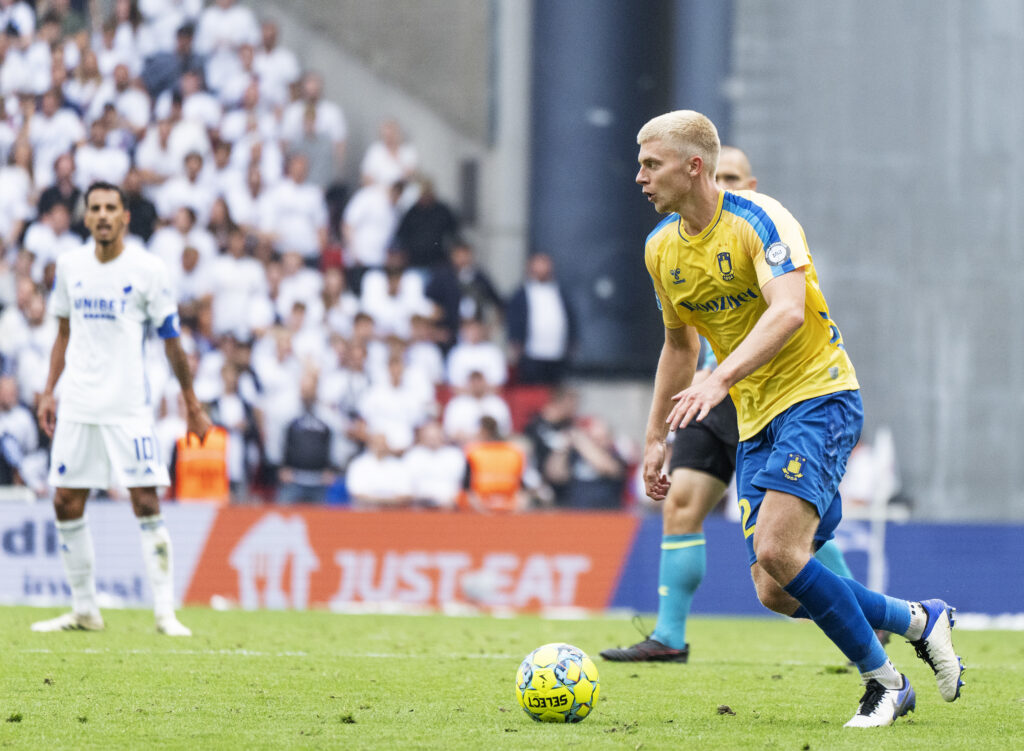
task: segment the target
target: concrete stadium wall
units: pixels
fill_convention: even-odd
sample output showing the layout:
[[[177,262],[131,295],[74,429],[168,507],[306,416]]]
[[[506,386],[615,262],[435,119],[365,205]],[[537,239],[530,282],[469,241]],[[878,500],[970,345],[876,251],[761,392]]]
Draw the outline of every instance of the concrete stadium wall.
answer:
[[[881,423],[892,426],[905,488],[913,499],[917,518],[1024,519],[1024,323],[1022,213],[1024,202],[1024,100],[1024,6],[1014,0],[921,0],[893,3],[882,0],[843,0],[839,2],[736,0],[732,74],[728,89],[733,101],[732,131],[735,143],[749,151],[762,190],[782,200],[804,226],[834,318],[842,330],[863,387],[868,435]]]

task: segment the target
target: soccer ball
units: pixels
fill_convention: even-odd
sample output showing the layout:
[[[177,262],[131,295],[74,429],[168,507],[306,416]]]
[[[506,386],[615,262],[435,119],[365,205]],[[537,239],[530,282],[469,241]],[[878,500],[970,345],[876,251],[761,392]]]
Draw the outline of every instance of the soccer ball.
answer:
[[[516,696],[525,713],[536,721],[551,722],[580,722],[589,715],[598,699],[600,691],[598,672],[594,662],[581,650],[571,645],[562,643],[551,643],[538,647],[523,660],[516,674]]]

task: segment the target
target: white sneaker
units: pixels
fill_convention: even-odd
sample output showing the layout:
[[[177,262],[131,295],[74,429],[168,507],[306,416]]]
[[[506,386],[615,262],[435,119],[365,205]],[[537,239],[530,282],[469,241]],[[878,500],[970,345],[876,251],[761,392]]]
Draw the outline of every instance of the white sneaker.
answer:
[[[31,626],[32,632],[49,632],[83,630],[88,631],[100,631],[104,629],[105,625],[99,613],[91,614],[84,614],[69,612],[52,619],[35,622]]]
[[[916,703],[915,693],[904,674],[902,688],[896,689],[887,689],[874,678],[865,683],[865,692],[861,699],[858,711],[843,727],[878,727],[892,725],[896,719],[915,709]]]
[[[940,599],[932,599],[920,602],[927,615],[927,623],[922,637],[918,640],[910,642],[917,654],[935,673],[939,691],[944,701],[951,702],[958,698],[963,684],[961,677],[964,670],[961,659],[955,652],[952,642],[951,632],[954,625],[954,617],[955,609]]]
[[[174,614],[157,618],[156,623],[156,628],[157,632],[168,636],[181,637],[188,637],[192,636],[191,630],[179,622]]]

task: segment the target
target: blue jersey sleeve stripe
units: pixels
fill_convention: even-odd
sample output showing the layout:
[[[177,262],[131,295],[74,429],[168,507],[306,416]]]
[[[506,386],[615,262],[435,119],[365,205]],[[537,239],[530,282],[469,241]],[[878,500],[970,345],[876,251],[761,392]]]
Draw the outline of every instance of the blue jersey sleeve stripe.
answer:
[[[772,274],[773,278],[795,270],[796,268],[791,259],[787,259],[783,264],[776,266],[771,266]]]
[[[727,210],[748,222],[758,235],[765,248],[781,239],[775,224],[768,215],[761,207],[749,200],[726,191],[723,209]]]
[[[650,232],[646,239],[645,244],[648,242],[663,229],[666,225],[679,219],[678,214],[670,214],[657,224],[655,228]]]
[[[661,300],[657,293],[657,288],[655,284],[653,276],[649,275],[654,293],[655,300],[659,311],[663,311]]]

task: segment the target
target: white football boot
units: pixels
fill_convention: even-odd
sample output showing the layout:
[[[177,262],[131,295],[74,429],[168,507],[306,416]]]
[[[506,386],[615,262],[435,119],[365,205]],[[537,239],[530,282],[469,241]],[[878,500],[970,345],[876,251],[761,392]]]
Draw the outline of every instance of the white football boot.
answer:
[[[105,625],[99,613],[85,614],[70,612],[51,619],[36,622],[31,625],[31,631],[36,632],[78,631],[100,631],[104,629]]]
[[[157,632],[168,636],[181,637],[188,637],[192,636],[191,630],[179,622],[174,613],[164,616],[158,617],[156,621],[156,628]]]
[[[960,657],[956,654],[952,642],[951,634],[954,623],[955,609],[940,599],[931,599],[920,602],[927,615],[927,622],[921,639],[909,642],[915,649],[917,656],[930,666],[935,674],[939,691],[943,699],[948,702],[954,701],[959,697],[961,688],[964,684],[961,678],[964,668]]]
[[[902,675],[902,686],[897,689],[888,689],[875,679],[868,680],[857,713],[843,727],[871,728],[892,725],[898,717],[905,715],[915,709],[916,703],[915,693],[906,676]]]

